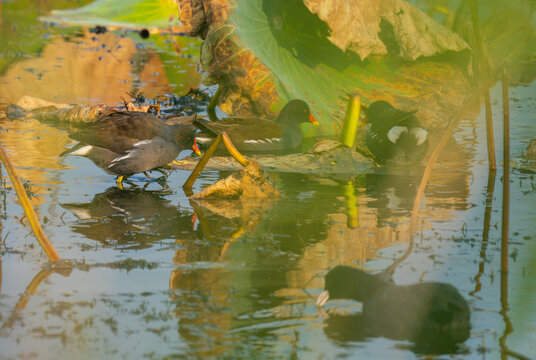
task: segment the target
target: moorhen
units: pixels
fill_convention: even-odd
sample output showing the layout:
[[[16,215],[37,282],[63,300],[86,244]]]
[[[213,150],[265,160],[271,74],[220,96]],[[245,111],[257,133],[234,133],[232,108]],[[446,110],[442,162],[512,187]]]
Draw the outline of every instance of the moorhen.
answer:
[[[395,339],[407,339],[418,342],[435,342],[439,340],[445,343],[458,343],[468,339],[470,331],[470,310],[467,302],[452,285],[438,282],[425,282],[413,285],[399,286],[384,280],[376,275],[372,275],[358,269],[346,266],[337,266],[326,274],[325,283],[325,289],[318,298],[316,306],[323,306],[328,299],[352,299],[363,303],[362,319],[365,323],[370,334],[374,336],[383,336]]]
[[[195,130],[193,126],[180,124],[174,125],[168,125],[152,114],[143,112],[123,112],[119,111],[106,115],[94,122],[86,125],[78,131],[70,135],[71,138],[82,143],[66,151],[61,155],[76,155],[88,157],[98,166],[110,174],[117,175],[117,182],[120,187],[124,177],[154,169],[168,164],[174,160],[183,149],[192,148],[196,153],[200,153],[195,141]]]
[[[413,161],[420,160],[426,153],[428,146],[428,134],[414,115],[416,110],[408,112],[397,109],[389,103],[385,101],[376,101],[371,104],[366,111],[367,121],[371,125],[368,131],[366,140],[367,145],[379,164],[384,164],[389,160]]]
[[[300,146],[302,141],[302,134],[300,128],[300,123],[309,121],[318,126],[317,120],[313,117],[307,104],[301,100],[295,99],[290,101],[284,106],[276,120],[261,119],[255,118],[225,118],[218,121],[211,121],[197,118],[193,123],[203,131],[197,137],[198,143],[210,143],[216,135],[224,131],[228,134],[231,140],[237,149],[242,151],[263,152],[294,149]]]

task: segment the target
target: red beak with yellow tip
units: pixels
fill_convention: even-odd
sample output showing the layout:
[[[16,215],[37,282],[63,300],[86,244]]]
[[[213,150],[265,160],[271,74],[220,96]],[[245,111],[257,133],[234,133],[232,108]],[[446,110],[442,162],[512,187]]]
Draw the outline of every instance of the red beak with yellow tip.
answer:
[[[192,148],[197,155],[202,156],[202,154],[197,144],[195,139],[194,138],[194,143],[192,147]]]
[[[316,119],[311,113],[309,119],[309,120],[312,124],[316,126],[320,126],[319,122]]]

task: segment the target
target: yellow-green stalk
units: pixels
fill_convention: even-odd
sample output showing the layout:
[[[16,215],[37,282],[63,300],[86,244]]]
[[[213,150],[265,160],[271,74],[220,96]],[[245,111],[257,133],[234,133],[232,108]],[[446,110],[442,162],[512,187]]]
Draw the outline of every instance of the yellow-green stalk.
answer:
[[[341,142],[349,147],[353,147],[355,143],[356,133],[359,126],[359,117],[361,105],[361,99],[359,95],[355,94],[350,94],[348,104],[344,121]]]

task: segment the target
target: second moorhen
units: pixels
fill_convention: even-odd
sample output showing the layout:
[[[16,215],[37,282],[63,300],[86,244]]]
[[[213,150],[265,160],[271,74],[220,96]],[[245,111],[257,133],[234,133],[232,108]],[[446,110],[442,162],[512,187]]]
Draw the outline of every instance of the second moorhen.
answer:
[[[76,155],[88,157],[98,166],[102,168],[108,173],[118,176],[118,184],[122,182],[123,177],[150,170],[167,165],[175,159],[181,151],[190,148],[199,153],[195,140],[195,130],[193,126],[180,124],[174,125],[168,125],[152,114],[132,111],[134,112],[114,112],[103,117],[70,135],[71,139],[78,140],[81,144],[63,153],[62,155]]]
[[[224,131],[228,134],[231,140],[237,149],[243,151],[264,152],[295,149],[301,145],[302,139],[302,134],[300,128],[300,123],[310,122],[318,126],[318,123],[311,113],[308,105],[303,100],[295,99],[290,101],[284,106],[276,120],[272,120],[255,118],[225,118],[218,121],[210,121],[198,118],[194,121],[194,125],[198,126],[203,132],[197,138],[200,144],[212,142],[215,136]]]
[[[325,288],[318,298],[316,306],[323,306],[328,299],[352,299],[363,303],[362,318],[368,328],[369,333],[375,336],[383,336],[395,339],[407,339],[418,342],[436,341],[439,339],[444,342],[457,343],[464,341],[469,337],[470,329],[470,312],[469,305],[456,288],[449,284],[437,282],[425,282],[411,285],[399,286],[387,281],[376,275],[372,275],[358,269],[346,266],[337,266],[326,274],[325,283]]]
[[[420,160],[426,153],[428,146],[428,132],[423,128],[415,115],[416,111],[407,112],[396,108],[386,101],[376,101],[371,104],[366,111],[367,122],[371,124],[366,137],[367,145],[379,164],[384,164],[390,160],[413,161]]]

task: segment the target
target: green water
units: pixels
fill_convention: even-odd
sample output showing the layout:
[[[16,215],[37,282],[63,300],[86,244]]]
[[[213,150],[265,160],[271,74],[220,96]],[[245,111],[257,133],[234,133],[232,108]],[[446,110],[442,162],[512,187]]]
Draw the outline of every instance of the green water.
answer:
[[[377,337],[359,337],[329,321],[314,303],[323,286],[323,275],[336,264],[355,265],[374,272],[385,269],[407,250],[411,211],[421,174],[395,175],[358,175],[350,181],[294,174],[271,173],[281,197],[273,203],[253,204],[244,212],[233,202],[208,208],[190,201],[181,188],[189,173],[177,170],[169,177],[166,188],[139,175],[133,177],[135,185],[120,191],[112,178],[83,157],[58,157],[72,142],[64,130],[29,119],[0,122],[0,140],[13,159],[24,182],[28,182],[36,196],[31,199],[46,233],[62,258],[86,263],[67,273],[43,271],[48,260],[36,242],[4,171],[0,191],[0,359],[188,358],[303,359],[359,358],[394,359],[425,357],[411,342]],[[444,281],[453,284],[469,302],[472,314],[470,339],[438,358],[497,359],[508,350],[531,357],[536,353],[536,262],[536,181],[533,175],[512,170],[508,278],[501,288],[500,230],[502,191],[502,107],[500,84],[491,90],[499,168],[492,182],[495,186],[489,223],[485,222],[488,177],[483,110],[475,120],[463,120],[437,163],[427,186],[412,252],[396,269],[393,280],[400,285],[426,281]],[[0,103],[14,102],[24,94],[67,103],[120,103],[129,91],[142,91],[149,97],[167,93],[182,94],[200,82],[196,53],[200,43],[189,38],[155,37],[143,40],[133,33],[109,32],[100,36],[81,29],[52,28],[37,21],[37,15],[46,13],[46,7],[15,11],[8,6],[25,2],[2,2],[3,71],[0,77]],[[510,88],[512,157],[517,157],[536,134],[536,82]],[[346,300],[327,303],[327,314],[358,313],[361,305]],[[206,170],[194,186],[194,193],[228,174]],[[161,45],[172,42],[184,50],[180,53]],[[35,35],[16,40],[23,28]],[[10,51],[16,42],[20,48],[15,59]]]

